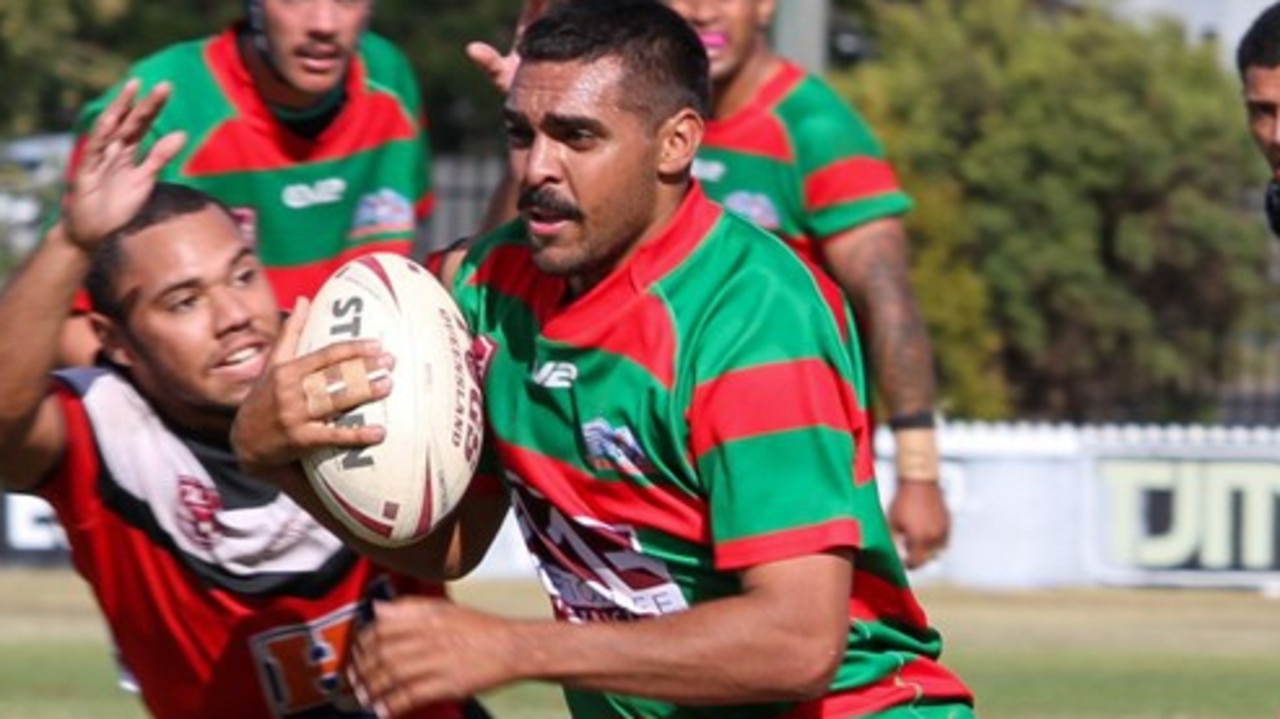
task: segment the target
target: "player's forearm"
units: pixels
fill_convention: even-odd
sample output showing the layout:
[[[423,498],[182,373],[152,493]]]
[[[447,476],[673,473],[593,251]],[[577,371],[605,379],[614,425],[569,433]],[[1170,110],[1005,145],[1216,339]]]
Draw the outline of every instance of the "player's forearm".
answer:
[[[900,219],[891,217],[873,221],[824,242],[825,259],[829,269],[851,302],[862,329],[870,331],[863,338],[871,365],[869,369],[891,416],[932,411],[934,407],[935,384],[933,354],[927,328],[910,282],[906,232]]]
[[[864,315],[870,318],[870,342],[871,364],[875,382],[882,395],[890,417],[932,412],[935,405],[935,384],[933,354],[926,326],[916,301],[908,285],[882,287],[864,310]]]
[[[935,482],[940,478],[939,456],[934,421],[935,395],[934,368],[931,344],[917,303],[906,280],[904,267],[901,281],[883,286],[866,309],[871,321],[870,340],[874,378],[888,408],[887,422],[894,434],[896,475],[900,481]]]
[[[515,632],[520,679],[551,681],[580,689],[638,695],[680,704],[701,705],[794,701],[812,698],[826,690],[841,658],[846,638],[843,625],[821,626],[825,623],[770,610],[766,604],[744,596],[708,602],[682,613],[633,622],[571,624],[564,622],[525,623]]]
[[[55,367],[63,325],[68,316],[76,293],[87,273],[90,259],[87,252],[68,241],[60,223],[50,230],[45,239],[30,255],[0,293],[0,430],[5,436],[29,419],[46,395],[48,373]]]

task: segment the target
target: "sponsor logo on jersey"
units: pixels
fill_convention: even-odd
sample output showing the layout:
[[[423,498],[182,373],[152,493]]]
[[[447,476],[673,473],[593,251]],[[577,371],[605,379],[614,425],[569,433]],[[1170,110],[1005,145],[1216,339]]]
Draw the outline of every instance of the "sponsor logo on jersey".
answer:
[[[342,676],[351,639],[362,626],[373,620],[373,601],[394,599],[395,592],[386,576],[381,574],[366,587],[364,597],[356,602],[347,603],[326,615],[303,623],[278,625],[251,637],[249,641],[264,694],[273,716],[282,719],[311,716],[342,717],[367,717]]]
[[[361,196],[355,211],[351,231],[353,239],[378,234],[412,232],[415,227],[415,218],[412,204],[406,196],[386,188]]]
[[[602,418],[595,418],[582,426],[583,436],[586,444],[588,461],[593,468],[604,471],[615,470],[632,477],[642,478],[653,469],[653,465],[641,449],[630,428],[626,427],[615,428]]]
[[[701,182],[718,182],[723,179],[727,171],[726,164],[717,160],[712,160],[701,158],[695,158],[692,168],[692,175]]]
[[[288,207],[294,209],[304,209],[312,206],[335,203],[342,200],[347,188],[347,182],[341,178],[325,178],[310,184],[304,183],[291,184],[285,187],[282,193],[282,201]]]
[[[248,206],[239,206],[230,208],[231,213],[241,237],[251,248],[258,248],[258,213],[256,208]]]
[[[181,475],[177,477],[177,522],[179,529],[188,540],[201,549],[210,550],[221,536],[218,530],[217,515],[224,507],[215,485],[191,476]]]
[[[549,361],[544,363],[530,376],[535,384],[552,389],[567,389],[572,387],[578,376],[578,369],[573,363]]]
[[[611,524],[591,516],[567,514],[515,474],[508,472],[513,508],[520,518],[519,525],[532,552],[538,571],[558,613],[570,622],[606,621],[620,622],[681,612],[688,608],[688,603],[662,559],[645,554],[633,527],[623,524]]]
[[[774,231],[779,230],[781,226],[779,213],[771,198],[764,194],[747,191],[736,191],[726,196],[723,203],[725,207],[751,221],[762,228]]]

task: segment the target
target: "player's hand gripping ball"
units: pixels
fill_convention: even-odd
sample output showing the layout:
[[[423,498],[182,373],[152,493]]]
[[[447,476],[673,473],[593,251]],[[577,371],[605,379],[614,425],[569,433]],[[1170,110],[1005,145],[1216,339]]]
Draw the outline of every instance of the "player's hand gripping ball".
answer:
[[[422,538],[457,506],[474,474],[483,434],[482,397],[471,354],[471,334],[452,297],[427,269],[402,256],[377,252],[348,262],[327,279],[315,298],[303,328],[298,351],[300,355],[341,340],[376,339],[395,358],[391,392],[384,399],[358,406],[332,421],[353,425],[382,425],[386,440],[368,448],[322,448],[302,458],[304,471],[329,511],[360,537],[383,546],[400,546]]]

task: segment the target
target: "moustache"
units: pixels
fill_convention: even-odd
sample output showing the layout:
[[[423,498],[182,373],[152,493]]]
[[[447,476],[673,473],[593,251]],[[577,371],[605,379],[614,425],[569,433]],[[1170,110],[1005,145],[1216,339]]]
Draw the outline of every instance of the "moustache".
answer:
[[[521,212],[535,210],[550,216],[571,220],[582,220],[582,211],[573,203],[560,197],[553,191],[545,187],[538,187],[521,192],[517,201],[517,209]]]

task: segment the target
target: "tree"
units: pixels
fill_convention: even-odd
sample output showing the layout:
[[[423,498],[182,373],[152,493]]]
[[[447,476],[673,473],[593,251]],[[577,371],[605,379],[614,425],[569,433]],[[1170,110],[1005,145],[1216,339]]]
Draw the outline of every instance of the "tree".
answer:
[[[1191,420],[1212,418],[1217,392],[1236,367],[1239,340],[1265,306],[1267,233],[1245,200],[1257,194],[1258,162],[1247,141],[1236,81],[1219,65],[1213,43],[1189,44],[1181,27],[1167,23],[1147,29],[1127,25],[1093,10],[1046,15],[1032,0],[928,0],[876,6],[879,58],[836,79],[881,133],[920,209],[908,217],[917,245],[914,277],[937,343],[944,394],[958,414],[1084,421],[1121,420]]]
[[[126,58],[110,47],[84,41],[83,32],[89,27],[114,21],[128,11],[128,0],[5,0],[0,5],[0,77],[4,78],[5,103],[0,103],[0,138],[65,126],[70,123],[75,107],[86,98],[109,84],[126,66]]]

